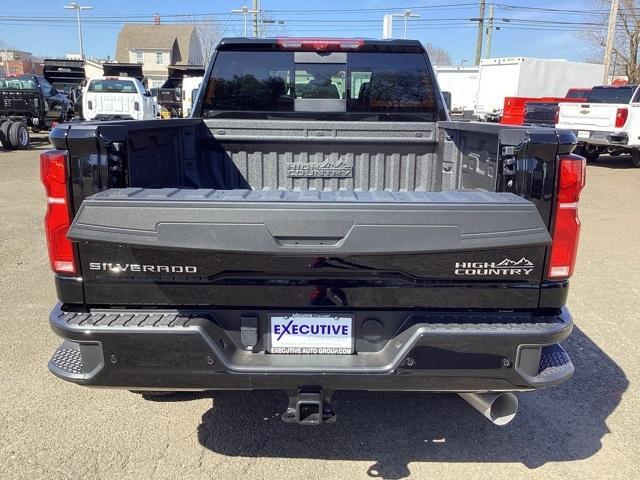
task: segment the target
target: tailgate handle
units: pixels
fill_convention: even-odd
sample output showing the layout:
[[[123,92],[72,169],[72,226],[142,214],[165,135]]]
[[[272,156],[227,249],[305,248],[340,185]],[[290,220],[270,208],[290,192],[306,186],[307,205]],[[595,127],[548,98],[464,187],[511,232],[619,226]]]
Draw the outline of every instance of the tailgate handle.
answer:
[[[329,247],[341,245],[353,229],[354,221],[350,219],[333,219],[327,218],[326,213],[308,210],[304,216],[305,221],[297,221],[293,222],[288,218],[277,219],[272,217],[264,223],[274,242],[280,247]]]
[[[307,247],[338,246],[343,241],[345,237],[292,237],[274,236],[273,239],[279,246],[286,247]]]

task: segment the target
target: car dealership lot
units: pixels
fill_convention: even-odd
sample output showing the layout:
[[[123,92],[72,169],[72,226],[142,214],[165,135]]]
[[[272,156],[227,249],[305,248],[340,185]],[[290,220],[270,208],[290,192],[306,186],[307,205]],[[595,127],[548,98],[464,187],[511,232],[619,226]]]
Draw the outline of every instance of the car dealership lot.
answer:
[[[580,210],[583,226],[578,263],[568,302],[577,325],[566,346],[577,369],[573,379],[562,386],[534,394],[522,394],[520,412],[512,424],[504,428],[495,427],[455,395],[341,392],[334,397],[338,423],[314,428],[285,424],[278,418],[287,401],[284,394],[239,393],[181,394],[177,400],[149,401],[128,392],[86,389],[57,380],[46,371],[46,363],[59,341],[47,325],[47,315],[56,300],[43,237],[44,194],[39,181],[38,152],[47,146],[44,135],[34,135],[32,150],[8,152],[0,149],[0,347],[2,352],[0,410],[0,469],[3,478],[233,478],[244,476],[255,478],[403,478],[410,475],[419,478],[575,478],[588,475],[594,478],[640,478],[640,377],[639,330],[640,280],[640,169],[632,169],[630,157],[606,158],[589,166]]]

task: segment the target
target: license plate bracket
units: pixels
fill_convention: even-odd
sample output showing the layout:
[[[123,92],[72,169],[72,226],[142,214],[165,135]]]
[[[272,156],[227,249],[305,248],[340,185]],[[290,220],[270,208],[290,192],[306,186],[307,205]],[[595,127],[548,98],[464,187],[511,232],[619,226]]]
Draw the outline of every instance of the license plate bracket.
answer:
[[[577,137],[580,138],[590,138],[592,132],[588,131],[581,130],[577,132]]]
[[[337,313],[294,313],[290,314],[278,313],[269,314],[268,352],[274,354],[348,355],[354,353],[354,318],[353,314]]]

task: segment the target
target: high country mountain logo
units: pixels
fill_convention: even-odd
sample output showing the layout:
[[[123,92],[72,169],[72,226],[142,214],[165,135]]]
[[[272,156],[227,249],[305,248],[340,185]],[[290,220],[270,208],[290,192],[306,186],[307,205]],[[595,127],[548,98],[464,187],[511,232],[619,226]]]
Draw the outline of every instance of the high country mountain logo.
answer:
[[[523,256],[520,260],[516,261],[511,260],[509,259],[505,259],[497,264],[496,266],[500,267],[507,266],[516,266],[529,267],[533,267],[534,265],[533,263],[524,257]]]
[[[531,261],[524,257],[516,261],[506,258],[499,262],[456,262],[454,272],[455,275],[466,276],[503,276],[508,275],[512,276],[523,275],[530,275],[536,266]]]
[[[353,174],[353,170],[344,159],[339,159],[335,161],[328,159],[321,162],[308,162],[310,163],[298,162],[292,163],[287,166],[287,176],[291,178],[299,178],[303,177],[310,178],[350,178]]]

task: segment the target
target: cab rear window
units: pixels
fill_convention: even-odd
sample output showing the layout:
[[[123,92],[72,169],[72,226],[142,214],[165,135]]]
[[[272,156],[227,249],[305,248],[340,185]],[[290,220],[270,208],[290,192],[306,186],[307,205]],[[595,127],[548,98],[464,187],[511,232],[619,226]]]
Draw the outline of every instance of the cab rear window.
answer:
[[[437,110],[433,88],[424,56],[419,54],[393,54],[362,53],[349,55],[349,74],[350,90],[348,110],[354,112],[373,112],[386,113],[393,112],[432,113]]]
[[[412,53],[386,53],[350,52],[337,63],[322,61],[312,62],[306,56],[304,61],[296,62],[295,52],[251,51],[222,51],[217,54],[203,101],[204,117],[227,116],[234,112],[267,112],[271,114],[304,112],[305,117],[316,114],[352,114],[359,117],[370,114],[382,114],[390,121],[395,114],[407,114],[418,115],[420,119],[432,121],[436,119],[438,110],[432,78],[424,55]],[[398,120],[407,118],[399,116]]]
[[[221,52],[217,55],[208,86],[205,101],[205,110],[260,111],[293,111],[293,94],[291,90],[291,78],[293,67],[293,54],[289,52]]]
[[[567,92],[567,93],[565,98],[572,99],[582,99],[587,98],[590,92],[590,89],[572,89]]]
[[[5,90],[33,90],[37,88],[37,85],[35,81],[32,77],[0,77],[0,89]]]
[[[90,92],[117,93],[137,93],[137,91],[134,82],[128,80],[106,79],[101,79],[99,80],[93,80],[89,83],[88,90]]]
[[[587,103],[603,103],[624,104],[630,102],[636,87],[634,86],[626,86],[624,87],[594,87],[587,98]]]

